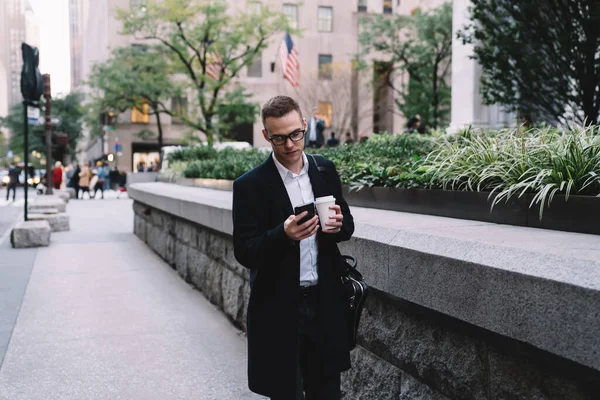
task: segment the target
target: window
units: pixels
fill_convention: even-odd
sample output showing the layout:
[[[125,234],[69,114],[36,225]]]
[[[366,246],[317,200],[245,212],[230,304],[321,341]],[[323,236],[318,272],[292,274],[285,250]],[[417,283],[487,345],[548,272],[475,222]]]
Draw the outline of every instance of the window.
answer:
[[[248,12],[251,13],[257,14],[261,13],[262,9],[262,3],[259,1],[248,1],[247,6]]]
[[[358,12],[366,12],[367,10],[367,0],[358,0]]]
[[[329,7],[320,6],[318,9],[318,32],[333,32],[333,8]]]
[[[319,102],[318,107],[320,115],[320,116],[325,122],[327,128],[331,128],[332,116],[332,103],[330,102]]]
[[[258,78],[262,77],[262,54],[259,54],[254,60],[252,64],[247,67],[247,76],[250,77]]]
[[[294,28],[298,28],[298,8],[296,4],[284,4],[283,7],[283,11],[285,15],[289,18],[291,26]]]
[[[383,13],[386,14],[392,14],[392,0],[384,0],[383,3]]]
[[[149,120],[149,105],[145,102],[141,108],[141,112],[137,107],[133,107],[131,111],[131,123],[134,124],[148,124]]]
[[[320,54],[319,57],[318,61],[319,71],[319,79],[330,80],[332,79],[332,56],[330,55],[324,55]]]
[[[185,97],[173,97],[171,100],[171,112],[173,113],[172,122],[174,124],[182,124],[183,120],[177,116],[187,116],[188,108],[188,99]]]

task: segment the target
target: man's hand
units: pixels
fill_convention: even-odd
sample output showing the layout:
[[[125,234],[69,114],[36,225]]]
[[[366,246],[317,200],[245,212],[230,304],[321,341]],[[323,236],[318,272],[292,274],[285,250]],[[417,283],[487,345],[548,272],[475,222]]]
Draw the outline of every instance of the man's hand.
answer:
[[[343,215],[341,209],[339,205],[333,205],[328,208],[336,211],[336,215],[329,216],[328,221],[325,222],[325,226],[322,230],[323,233],[331,234],[335,234],[340,232],[343,222]],[[327,227],[335,227],[333,228],[327,229]]]
[[[309,213],[305,211],[298,215],[290,215],[284,223],[284,230],[287,236],[292,240],[296,241],[300,241],[307,238],[312,236],[317,232],[319,228],[318,221],[318,216],[315,216],[302,224],[298,225],[298,221],[299,221]]]

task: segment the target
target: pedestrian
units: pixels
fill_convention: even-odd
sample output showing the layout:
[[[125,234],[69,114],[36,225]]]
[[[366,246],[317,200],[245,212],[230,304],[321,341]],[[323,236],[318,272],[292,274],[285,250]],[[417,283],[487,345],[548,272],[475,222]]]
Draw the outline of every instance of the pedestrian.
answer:
[[[54,189],[59,190],[61,186],[63,179],[63,171],[62,164],[60,161],[56,161],[55,166],[52,172],[52,185]]]
[[[313,116],[308,121],[308,129],[305,136],[305,147],[310,148],[321,148],[324,143],[324,132],[326,125],[324,120],[320,118],[320,114],[319,109],[315,107],[313,110]]]
[[[353,144],[354,142],[354,140],[353,140],[350,132],[346,132],[345,139],[345,144]]]
[[[328,140],[327,143],[327,147],[336,147],[339,145],[339,141],[336,137],[335,139],[335,132],[331,132],[331,136]]]
[[[96,175],[98,179],[93,188],[89,188],[94,191],[93,192],[93,198],[96,198],[97,193],[100,189],[101,193],[101,199],[104,199],[105,176],[105,172],[103,163],[102,161],[98,161],[96,165]]]
[[[137,167],[137,172],[144,172],[144,168],[145,164],[143,161],[139,161],[141,162],[138,162]]]
[[[80,185],[80,176],[81,170],[80,165],[76,163],[74,168],[74,172],[72,180],[72,186],[74,189],[76,194],[75,199],[79,199]]]
[[[13,203],[16,198],[16,189],[18,184],[19,178],[20,173],[18,168],[14,165],[10,163],[8,173],[9,181],[7,185],[6,194],[6,201],[10,200],[9,199],[11,190],[13,195]],[[27,186],[25,186],[25,190],[27,190]]]
[[[70,164],[65,168],[66,178],[66,184],[67,188],[72,188],[73,186],[74,167],[72,166],[74,165]]]
[[[82,170],[79,174],[80,179],[79,181],[79,185],[81,192],[81,199],[85,198],[84,197],[84,194],[87,193],[89,199],[91,198],[89,185],[92,177],[92,174],[88,166],[88,164],[84,164]]]
[[[104,190],[106,191],[110,190],[111,175],[111,171],[110,168],[106,162],[103,168],[104,168],[104,178],[105,176]]]
[[[339,177],[332,162],[324,160],[325,172],[320,173],[314,160],[304,153],[304,137],[308,124],[301,114],[299,105],[289,96],[276,96],[265,103],[262,109],[263,137],[271,143],[272,152],[265,162],[233,182],[233,237],[235,258],[250,271],[251,292],[247,311],[248,377],[250,390],[269,397],[274,400],[315,399],[337,400],[341,398],[340,372],[350,369],[349,345],[345,319],[347,303],[340,278],[344,263],[337,246],[338,242],[349,240],[354,230],[353,218],[343,196]],[[307,213],[294,214],[293,208],[332,194],[337,203],[329,208],[335,211],[335,216],[321,221],[316,215],[305,222],[297,224]]]

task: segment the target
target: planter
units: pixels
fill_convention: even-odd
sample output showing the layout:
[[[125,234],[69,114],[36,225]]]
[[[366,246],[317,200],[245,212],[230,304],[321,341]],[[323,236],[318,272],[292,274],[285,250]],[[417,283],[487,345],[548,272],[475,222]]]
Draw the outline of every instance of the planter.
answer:
[[[359,191],[348,192],[348,187],[344,187],[344,196],[350,205],[355,206],[423,214],[520,226],[594,234],[600,234],[600,197],[584,196],[570,196],[567,202],[564,196],[555,196],[550,207],[544,210],[543,219],[539,220],[539,204],[529,208],[534,195],[526,195],[518,199],[511,199],[506,203],[502,202],[498,204],[490,211],[491,204],[494,197],[488,199],[489,193],[485,192],[474,192],[420,189],[401,189],[380,187],[366,188]]]
[[[343,186],[344,199],[352,206],[422,214],[519,226],[584,233],[600,235],[600,197],[586,196],[570,196],[567,202],[564,196],[555,196],[550,207],[544,210],[542,220],[539,219],[539,205],[529,206],[534,196],[530,195],[511,199],[507,202],[500,202],[491,211],[491,205],[495,195],[488,199],[489,192],[478,192],[420,189],[405,189],[382,187],[363,188],[359,191],[349,192],[348,187]],[[174,178],[160,174],[156,180],[181,185],[231,191],[233,184],[231,180],[211,179]]]
[[[163,175],[158,175],[160,176],[156,179],[160,182],[174,183],[179,185],[188,186],[207,188],[220,190],[231,191],[234,182],[230,180],[220,179],[189,178],[184,178],[180,177],[174,178]]]

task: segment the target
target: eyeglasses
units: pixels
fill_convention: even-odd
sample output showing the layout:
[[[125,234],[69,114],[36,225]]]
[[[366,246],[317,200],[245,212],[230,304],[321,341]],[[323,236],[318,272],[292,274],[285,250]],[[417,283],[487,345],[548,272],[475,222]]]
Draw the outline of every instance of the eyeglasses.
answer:
[[[276,146],[284,145],[289,138],[292,142],[298,142],[302,140],[304,138],[305,134],[305,130],[297,130],[287,135],[273,135],[269,137],[269,140]]]

